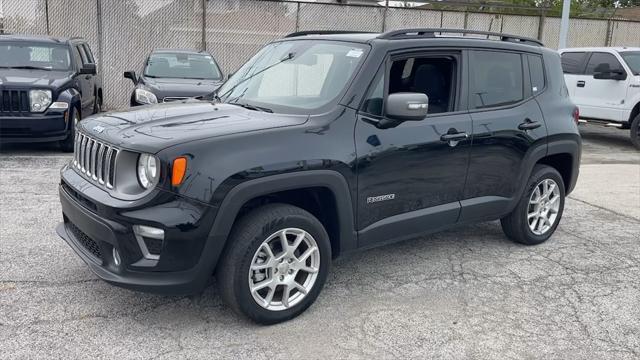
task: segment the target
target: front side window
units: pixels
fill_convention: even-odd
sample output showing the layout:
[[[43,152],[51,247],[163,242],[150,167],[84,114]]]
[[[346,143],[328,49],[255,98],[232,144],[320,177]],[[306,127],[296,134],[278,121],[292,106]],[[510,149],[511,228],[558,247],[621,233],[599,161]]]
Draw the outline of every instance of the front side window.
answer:
[[[145,66],[144,73],[145,77],[166,78],[218,80],[222,78],[221,73],[212,56],[208,54],[159,52],[151,54]]]
[[[343,42],[308,40],[294,40],[274,43],[267,45],[235,73],[217,92],[222,101],[230,103],[257,104],[271,108],[271,106],[282,107],[281,111],[303,112],[307,110],[320,108],[334,101],[344,90],[365,57],[366,45]]]
[[[470,90],[471,106],[476,109],[497,106],[502,106],[518,102],[524,99],[523,82],[523,68],[521,55],[516,53],[485,51],[470,51]]]
[[[36,44],[23,42],[14,42],[0,41],[0,68],[32,68],[46,70],[60,70],[65,71],[70,70],[70,55],[68,47],[61,45],[44,43],[40,44]]]
[[[627,64],[635,76],[636,75],[640,75],[640,52],[621,52],[620,54]]]
[[[423,93],[427,95],[429,100],[428,114],[435,114],[453,111],[455,96],[455,77],[456,61],[454,56],[441,56],[410,57],[393,61],[389,70],[388,93],[412,92]],[[384,68],[378,74],[363,104],[362,111],[372,115],[382,116],[384,91]]]
[[[608,66],[611,71],[624,71],[622,66],[615,56],[609,53],[596,53],[598,52],[592,54],[587,64],[585,72],[586,75],[595,75],[597,67],[603,65]]]
[[[563,72],[566,74],[581,74],[583,69],[583,63],[586,56],[586,52],[564,52],[561,56]]]

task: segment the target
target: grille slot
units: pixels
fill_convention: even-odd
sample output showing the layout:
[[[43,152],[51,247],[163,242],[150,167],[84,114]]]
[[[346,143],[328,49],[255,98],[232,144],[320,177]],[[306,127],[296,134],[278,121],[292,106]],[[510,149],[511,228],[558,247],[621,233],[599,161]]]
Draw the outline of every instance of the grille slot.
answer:
[[[30,103],[28,93],[26,90],[20,90],[2,89],[0,92],[0,113],[30,113]]]
[[[165,97],[163,100],[163,102],[170,102],[184,100],[189,98],[187,97]]]
[[[67,227],[73,235],[77,242],[85,248],[90,254],[94,256],[99,263],[102,263],[102,253],[100,245],[96,241],[91,238],[71,222],[66,222]]]
[[[76,132],[74,157],[73,164],[76,170],[100,185],[112,189],[114,185],[116,165],[116,161],[120,150],[112,146],[97,140],[79,132]]]

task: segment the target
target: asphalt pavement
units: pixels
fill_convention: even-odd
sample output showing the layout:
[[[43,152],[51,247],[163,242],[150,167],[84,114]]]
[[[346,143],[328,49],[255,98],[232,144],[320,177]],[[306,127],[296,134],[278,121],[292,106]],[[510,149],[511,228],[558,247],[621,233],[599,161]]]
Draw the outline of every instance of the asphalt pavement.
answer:
[[[627,130],[582,127],[584,142],[583,164],[577,190],[567,199],[564,217],[555,235],[546,243],[532,248],[515,244],[505,239],[498,222],[482,223],[362,252],[335,261],[325,288],[317,301],[303,316],[276,326],[258,326],[237,316],[222,304],[214,285],[197,297],[167,297],[133,292],[108,285],[97,278],[53,230],[61,218],[57,189],[60,167],[71,159],[51,145],[5,146],[0,149],[0,359],[102,358],[143,359],[275,359],[285,358],[330,359],[412,358],[481,359],[536,358],[553,359],[640,359],[640,153],[629,143]]]

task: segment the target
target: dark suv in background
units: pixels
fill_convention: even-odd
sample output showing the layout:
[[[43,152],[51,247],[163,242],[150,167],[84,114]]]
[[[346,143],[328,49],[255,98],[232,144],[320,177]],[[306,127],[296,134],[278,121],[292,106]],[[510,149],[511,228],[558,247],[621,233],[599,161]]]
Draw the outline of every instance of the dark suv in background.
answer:
[[[103,96],[101,83],[97,73],[97,65],[90,48],[86,41],[80,38],[69,39],[1,34],[0,39],[0,139],[3,143],[14,142],[44,142],[59,141],[63,151],[73,151],[75,127],[80,118],[100,112]]]
[[[181,100],[191,97],[198,97],[210,94],[222,84],[224,77],[217,63],[212,55],[202,51],[171,49],[156,49],[146,59],[142,73],[138,76],[134,71],[124,71],[124,77],[131,79],[135,86],[130,99],[131,106],[151,104]]]
[[[64,221],[56,230],[99,277],[111,283],[132,289],[179,294],[199,292],[215,274],[221,295],[232,308],[258,322],[271,323],[287,320],[303,312],[318,296],[329,272],[332,257],[464,224],[500,219],[506,237],[525,245],[541,244],[553,234],[562,218],[565,197],[576,185],[582,145],[577,127],[577,110],[568,97],[558,53],[531,39],[492,33],[466,34],[465,30],[417,29],[375,34],[327,34],[297,33],[265,46],[217,91],[216,101],[185,100],[119,113],[110,113],[83,121],[79,126],[74,159],[61,170],[60,196]]]

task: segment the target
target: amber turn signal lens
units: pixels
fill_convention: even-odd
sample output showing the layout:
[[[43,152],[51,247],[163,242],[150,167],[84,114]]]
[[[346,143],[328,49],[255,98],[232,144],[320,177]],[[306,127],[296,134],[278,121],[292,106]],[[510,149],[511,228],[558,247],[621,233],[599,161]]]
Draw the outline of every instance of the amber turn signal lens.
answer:
[[[187,161],[186,157],[179,157],[173,160],[171,182],[173,186],[177,186],[181,184],[184,179],[185,173],[186,173]]]

